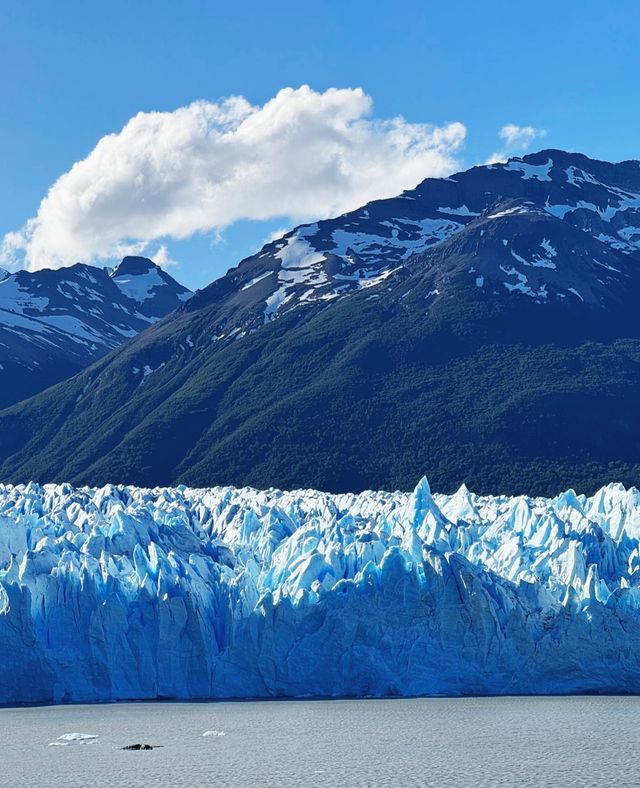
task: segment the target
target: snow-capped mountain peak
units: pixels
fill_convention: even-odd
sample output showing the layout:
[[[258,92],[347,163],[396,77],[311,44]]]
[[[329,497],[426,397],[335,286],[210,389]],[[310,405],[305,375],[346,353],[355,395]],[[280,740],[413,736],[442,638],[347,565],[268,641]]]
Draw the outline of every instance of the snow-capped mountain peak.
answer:
[[[613,476],[632,484],[640,473],[637,395],[640,377],[637,305],[640,294],[640,252],[638,248],[640,167],[636,161],[612,164],[549,149],[500,164],[477,167],[445,179],[429,179],[394,199],[376,201],[342,216],[303,225],[270,242],[139,337],[54,392],[0,415],[0,459],[5,480],[40,478],[95,484],[113,480],[149,485],[164,483],[312,486],[336,491],[381,487],[401,488],[425,469],[439,487],[450,489],[465,480],[477,488],[518,492],[523,478],[529,490],[555,494],[560,484],[591,492]],[[127,299],[142,316],[144,303]],[[127,266],[115,278],[130,279]]]
[[[0,274],[0,364],[1,388],[0,404],[5,405],[36,392],[74,373],[150,325],[183,303],[192,294],[151,261],[144,258],[126,258],[111,274],[103,269],[79,263],[66,268]]]
[[[161,316],[175,307],[175,301],[184,302],[192,296],[191,292],[185,288],[176,287],[176,281],[148,258],[133,256],[126,256],[122,261],[110,274],[112,280],[126,297],[139,304],[141,312],[152,319]]]
[[[547,150],[498,164],[479,166],[445,179],[428,179],[396,198],[376,201],[340,217],[299,226],[246,260],[201,294],[194,305],[208,299],[220,302],[222,314],[215,335],[227,337],[246,334],[292,310],[313,305],[325,306],[365,289],[373,294],[420,267],[430,269],[454,248],[465,231],[487,241],[500,232],[492,262],[476,260],[473,248],[467,248],[466,266],[487,296],[499,291],[530,297],[537,303],[580,298],[586,303],[604,305],[623,286],[631,269],[636,270],[640,261],[640,167],[637,162],[605,163],[557,150]],[[443,267],[440,284],[449,278],[448,264]],[[436,284],[439,296],[446,291]]]
[[[141,256],[131,256],[125,256],[122,260],[116,267],[112,269],[111,274],[112,278],[117,278],[121,276],[137,276],[146,274],[155,269],[161,268],[155,264],[151,259]]]

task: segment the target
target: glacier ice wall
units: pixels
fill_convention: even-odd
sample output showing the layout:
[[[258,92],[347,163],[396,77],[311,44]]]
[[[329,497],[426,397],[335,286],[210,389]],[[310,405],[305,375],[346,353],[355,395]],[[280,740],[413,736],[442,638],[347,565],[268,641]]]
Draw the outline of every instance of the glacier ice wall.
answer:
[[[412,494],[373,492],[351,495],[225,488],[203,489],[73,488],[68,485],[0,486],[0,702],[57,702],[142,698],[619,692],[640,692],[640,491],[610,484],[588,499],[569,491],[553,499],[476,496],[463,487],[452,496],[432,495],[424,478]]]

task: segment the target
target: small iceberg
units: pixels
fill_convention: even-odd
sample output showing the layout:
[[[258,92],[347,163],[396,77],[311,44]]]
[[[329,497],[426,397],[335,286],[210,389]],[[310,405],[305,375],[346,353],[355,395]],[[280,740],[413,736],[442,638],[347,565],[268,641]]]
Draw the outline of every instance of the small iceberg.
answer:
[[[49,743],[49,746],[68,746],[74,744],[94,744],[99,735],[73,732],[64,734],[54,741]]]

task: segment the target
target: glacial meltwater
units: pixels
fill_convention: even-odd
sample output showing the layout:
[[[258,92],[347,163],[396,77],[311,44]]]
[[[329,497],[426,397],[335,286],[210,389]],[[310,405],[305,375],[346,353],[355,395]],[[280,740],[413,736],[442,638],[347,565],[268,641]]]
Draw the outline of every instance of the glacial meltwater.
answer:
[[[536,697],[187,703],[137,703],[0,709],[1,753],[0,786],[31,786],[191,786],[444,786],[635,786],[640,782],[640,697]],[[155,749],[131,751],[121,748],[136,744],[149,744]]]

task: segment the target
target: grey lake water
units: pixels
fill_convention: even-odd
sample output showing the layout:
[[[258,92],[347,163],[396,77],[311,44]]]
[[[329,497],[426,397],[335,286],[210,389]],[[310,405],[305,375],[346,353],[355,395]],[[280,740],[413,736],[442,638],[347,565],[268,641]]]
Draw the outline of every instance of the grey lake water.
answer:
[[[494,786],[640,786],[640,697],[512,697],[500,698],[189,703],[145,703],[0,709],[0,785],[7,786],[244,786]],[[159,746],[151,751],[125,751],[119,748],[136,742]],[[96,737],[80,739],[66,734]]]

